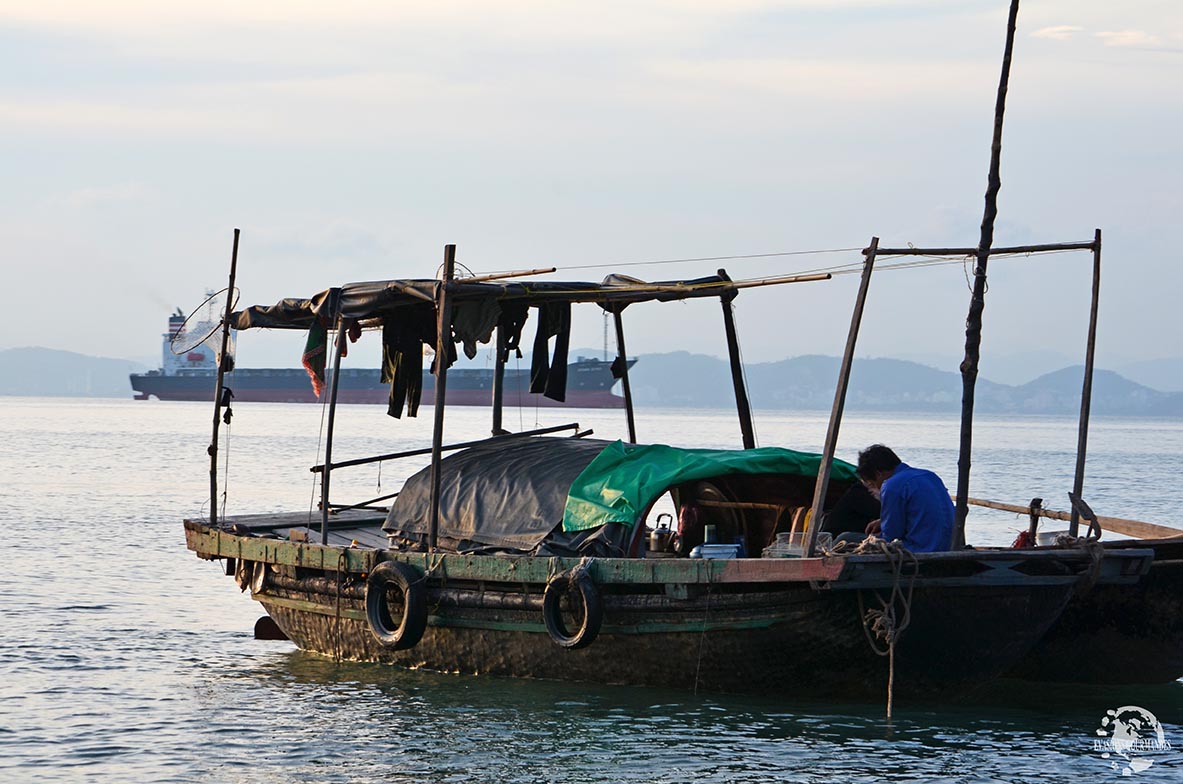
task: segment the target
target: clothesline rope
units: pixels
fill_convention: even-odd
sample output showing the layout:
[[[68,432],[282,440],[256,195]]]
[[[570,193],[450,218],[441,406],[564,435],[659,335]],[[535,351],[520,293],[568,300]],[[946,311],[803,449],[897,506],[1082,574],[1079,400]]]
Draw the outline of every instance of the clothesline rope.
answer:
[[[746,260],[841,253],[862,252],[862,247],[804,250],[703,257],[696,257],[582,265],[571,265],[555,267],[558,272],[581,270],[673,264],[685,264],[710,261]],[[957,255],[930,255],[909,256],[906,261],[880,263],[876,265],[875,272],[958,264],[963,264],[966,259],[974,259],[973,254]],[[806,269],[784,273],[786,275],[801,275],[829,273],[835,275],[860,273],[864,262],[860,259],[854,262]],[[1074,249],[1053,249],[1049,250],[993,255],[995,260],[1078,252]],[[480,275],[503,274],[509,270],[476,273]]]

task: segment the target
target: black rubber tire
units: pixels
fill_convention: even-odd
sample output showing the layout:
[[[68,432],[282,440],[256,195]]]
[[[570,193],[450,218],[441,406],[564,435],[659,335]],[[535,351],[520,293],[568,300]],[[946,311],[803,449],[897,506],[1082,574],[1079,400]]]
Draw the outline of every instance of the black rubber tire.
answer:
[[[548,583],[544,591],[543,602],[544,624],[551,639],[562,648],[573,650],[583,648],[593,643],[599,633],[603,618],[603,605],[599,590],[586,570],[578,569],[557,576]],[[578,629],[570,631],[562,619],[561,602],[563,595],[568,593],[577,594],[583,606],[582,621]]]
[[[426,591],[422,575],[413,567],[402,562],[387,561],[379,564],[369,575],[366,582],[365,596],[366,616],[372,633],[381,645],[392,650],[404,650],[413,647],[421,640],[427,625]],[[403,608],[401,623],[395,628],[388,604],[387,590],[392,584],[403,593]]]

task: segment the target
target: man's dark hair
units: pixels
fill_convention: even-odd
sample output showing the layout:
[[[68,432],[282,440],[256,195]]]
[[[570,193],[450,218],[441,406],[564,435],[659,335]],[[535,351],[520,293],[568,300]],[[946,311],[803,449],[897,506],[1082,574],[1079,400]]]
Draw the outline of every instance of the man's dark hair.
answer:
[[[902,463],[900,459],[890,448],[881,444],[875,444],[865,449],[859,453],[856,472],[859,477],[866,480],[873,480],[880,471],[891,472]]]

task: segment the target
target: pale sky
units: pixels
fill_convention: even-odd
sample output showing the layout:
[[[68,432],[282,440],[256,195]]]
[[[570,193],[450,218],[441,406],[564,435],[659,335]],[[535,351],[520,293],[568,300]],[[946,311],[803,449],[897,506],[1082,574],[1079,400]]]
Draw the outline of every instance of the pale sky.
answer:
[[[996,87],[1005,32],[1006,0],[691,0],[687,2],[324,2],[227,0],[188,2],[0,2],[1,259],[12,313],[0,348],[38,345],[112,357],[155,359],[168,312],[199,303],[206,289],[225,286],[233,227],[243,229],[238,279],[245,304],[273,302],[353,280],[434,276],[445,243],[457,243],[459,262],[476,271],[860,247],[877,234],[884,245],[977,245]],[[1183,9],[1178,1],[1027,0],[1020,12],[1004,138],[998,245],[1090,239],[1096,226],[1105,231],[1099,359],[1101,366],[1183,353],[1176,318],[1183,281],[1175,237],[1183,204]],[[984,375],[992,352],[1056,351],[1083,358],[1091,259],[1078,254],[992,263],[985,318]],[[859,355],[960,355],[969,294],[963,269],[955,266],[879,275],[872,286]],[[737,301],[740,335],[748,362],[842,350],[857,279],[744,292]],[[633,307],[626,314],[630,352],[724,351],[717,303]],[[785,273],[860,259],[847,253],[618,269],[648,279],[704,275],[724,265],[735,278]],[[241,365],[296,364],[301,343],[245,337],[239,344]],[[580,321],[573,345],[599,346],[602,322],[590,313]],[[611,269],[568,269],[549,279],[599,279]]]

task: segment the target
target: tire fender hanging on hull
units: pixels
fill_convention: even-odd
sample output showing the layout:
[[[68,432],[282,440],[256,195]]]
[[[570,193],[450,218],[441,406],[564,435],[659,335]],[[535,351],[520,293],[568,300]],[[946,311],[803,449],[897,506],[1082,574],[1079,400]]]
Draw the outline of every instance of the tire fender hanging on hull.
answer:
[[[598,637],[603,617],[603,605],[599,589],[586,569],[578,568],[555,576],[547,583],[543,597],[543,613],[546,630],[553,641],[562,648],[573,650],[583,648],[591,644]],[[561,603],[565,595],[577,596],[583,610],[578,628],[570,630],[563,618]]]
[[[404,650],[415,646],[423,636],[427,623],[426,591],[423,576],[411,566],[400,562],[387,561],[376,566],[367,578],[365,592],[366,617],[373,636],[382,645],[393,650]],[[388,589],[392,585],[401,592],[403,599],[401,621],[395,626],[388,602]]]

